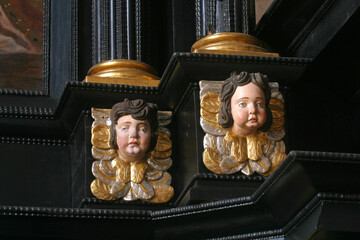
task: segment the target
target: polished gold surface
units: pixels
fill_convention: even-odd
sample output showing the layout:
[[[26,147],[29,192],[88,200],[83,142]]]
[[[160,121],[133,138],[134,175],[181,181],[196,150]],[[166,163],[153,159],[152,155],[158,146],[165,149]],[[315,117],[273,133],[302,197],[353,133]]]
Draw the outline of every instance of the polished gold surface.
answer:
[[[134,163],[131,163],[131,182],[137,183],[141,183],[144,180],[146,171],[147,171],[148,165],[146,162],[138,162]]]
[[[263,154],[262,148],[267,142],[267,137],[266,137],[264,132],[258,132],[255,134],[253,134],[246,137],[247,143],[247,157],[251,160],[256,161],[260,159]]]
[[[157,80],[142,78],[144,77],[131,76],[128,78],[116,78],[102,77],[98,77],[86,76],[84,82],[100,83],[109,84],[110,84],[131,85],[136,86],[157,87],[160,81],[159,79]]]
[[[171,150],[172,146],[171,141],[168,135],[164,133],[158,132],[156,132],[157,138],[157,144],[155,148],[156,149],[162,152]]]
[[[203,97],[201,99],[201,105],[204,106],[204,109],[211,113],[217,113],[220,106],[220,103],[218,94],[211,92],[209,93],[208,93]]]
[[[94,161],[92,167],[92,172],[96,179],[92,183],[90,187],[91,191],[96,198],[109,201],[121,198],[127,201],[139,199],[154,203],[163,203],[169,201],[172,197],[174,193],[174,189],[170,186],[171,182],[171,175],[166,171],[172,166],[172,159],[170,158],[172,150],[172,143],[165,126],[171,122],[171,112],[159,112],[159,122],[162,132],[156,132],[158,140],[154,151],[148,154],[144,160],[133,163],[126,162],[119,157],[115,149],[112,149],[109,144],[109,136],[111,123],[109,117],[110,109],[100,109],[92,108],[92,116],[94,119],[92,126],[92,156],[98,161]]]
[[[239,162],[243,162],[247,161],[248,157],[247,152],[247,139],[244,137],[238,137],[233,135],[230,129],[229,129],[224,138],[227,142],[231,143],[231,155]]]
[[[156,75],[156,71],[150,66],[144,63],[132,60],[120,59],[116,60],[111,60],[107,61],[97,64],[90,68],[84,82],[90,82],[112,84],[134,85],[137,86],[157,86],[161,80]]]
[[[270,101],[270,107],[272,111],[273,117],[273,123],[270,129],[270,131],[278,131],[282,129],[284,125],[285,120],[284,115],[284,105],[282,101],[281,100],[272,98]]]
[[[261,46],[262,44],[258,39],[250,35],[242,33],[234,32],[221,32],[223,33],[218,33],[207,35],[208,36],[202,38],[194,44],[193,45],[191,49],[192,53],[195,49],[198,49],[208,45],[208,44],[212,44],[220,42],[229,42],[234,41],[232,42],[240,41],[244,43],[256,46]]]
[[[155,149],[152,153],[151,156],[155,158],[164,159],[169,158],[171,155],[172,154],[172,150],[170,149],[166,151],[159,151]]]
[[[215,93],[211,92],[210,92],[206,94],[200,99],[201,103],[200,103],[202,107],[200,111],[200,114],[203,119],[211,126],[218,129],[222,129],[222,127],[218,124],[217,119],[217,115],[219,110],[220,104],[219,95]]]
[[[272,95],[269,106],[273,116],[273,122],[269,132],[263,132],[259,131],[251,135],[245,136],[237,136],[232,133],[231,129],[222,129],[217,122],[217,116],[220,104],[219,95],[223,81],[200,81],[200,114],[201,115],[200,124],[206,134],[204,138],[204,142],[203,163],[209,170],[217,174],[231,174],[240,171],[244,174],[250,175],[256,172],[262,175],[267,176],[271,174],[283,160],[286,156],[285,151],[285,146],[282,140],[284,134],[284,109],[283,98],[276,83],[271,83]]]
[[[93,127],[92,126],[91,133],[92,133],[91,142],[94,147],[102,149],[110,149],[109,141],[110,137],[110,132],[109,127],[108,127],[105,125],[97,125]]]
[[[172,198],[174,194],[174,190],[173,187],[169,186],[165,186],[161,188],[155,188],[154,190],[155,192],[154,197],[149,200],[149,202],[154,203],[161,203],[168,202]]]
[[[116,199],[110,192],[111,187],[110,186],[103,183],[100,180],[96,179],[91,183],[90,189],[91,187],[91,191],[96,198],[104,200],[116,200]]]
[[[129,163],[124,161],[121,161],[119,157],[118,156],[114,158],[111,163],[112,167],[116,170],[116,179],[121,181],[122,183],[126,183],[130,181],[131,175],[131,167]]]
[[[202,38],[193,44],[190,52],[197,53],[222,54],[237,55],[265,56],[272,57],[279,57],[279,54],[275,53],[268,52],[263,46],[262,42],[252,36],[246,34],[234,32],[224,32],[220,33],[211,34],[207,36]]]
[[[156,74],[155,70],[149,65],[138,61],[123,59],[117,59],[113,60],[110,60],[99,63],[90,68],[87,75],[92,76],[100,76],[105,72],[110,72],[115,70],[124,69],[138,69],[136,70],[147,72],[154,75]]]
[[[219,167],[221,160],[221,158],[213,148],[206,148],[203,153],[203,162],[206,167],[211,171],[217,174],[224,174],[224,171]]]

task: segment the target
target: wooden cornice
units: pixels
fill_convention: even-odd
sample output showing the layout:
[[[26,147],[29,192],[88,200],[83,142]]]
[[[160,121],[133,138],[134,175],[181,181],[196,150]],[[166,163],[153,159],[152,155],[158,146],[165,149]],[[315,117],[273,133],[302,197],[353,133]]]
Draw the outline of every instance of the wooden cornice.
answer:
[[[86,236],[104,236],[122,236],[126,239],[134,238],[139,239],[206,239],[210,238],[229,239],[259,239],[271,237],[297,237],[309,239],[319,239],[328,232],[335,234],[350,232],[351,236],[360,236],[358,226],[360,219],[360,183],[358,175],[360,168],[360,155],[356,154],[292,151],[280,166],[258,189],[252,196],[172,208],[157,211],[145,210],[88,209],[68,208],[51,208],[16,206],[1,206],[0,211],[2,228],[6,234],[14,221],[22,225],[16,232],[12,232],[13,236],[25,236],[29,234],[39,236],[67,236],[67,232],[76,224],[78,231],[72,233],[71,237],[76,239]],[[95,220],[105,223],[106,230],[86,227]],[[134,232],[128,232],[129,229],[139,229]],[[57,224],[61,221],[61,229]],[[44,227],[47,231],[43,232]]]

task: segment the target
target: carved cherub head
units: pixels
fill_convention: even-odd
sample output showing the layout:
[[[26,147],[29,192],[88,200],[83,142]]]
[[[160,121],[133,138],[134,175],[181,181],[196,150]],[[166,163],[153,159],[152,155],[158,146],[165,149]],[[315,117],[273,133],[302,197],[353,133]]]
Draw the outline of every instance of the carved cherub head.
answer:
[[[112,107],[110,114],[111,125],[110,130],[110,146],[117,150],[119,157],[125,161],[130,162],[136,162],[141,160],[145,157],[146,153],[150,152],[155,148],[157,141],[157,136],[154,134],[158,127],[157,114],[157,106],[151,103],[147,103],[141,99],[133,100],[124,99],[124,101],[116,104]]]
[[[257,73],[252,73],[242,72],[239,74],[233,72],[230,77],[224,81],[220,94],[220,108],[218,116],[218,124],[224,128],[230,128],[235,135],[240,136],[250,135],[258,131],[268,131],[272,123],[272,114],[269,105],[271,95],[271,91],[268,83],[267,76]]]

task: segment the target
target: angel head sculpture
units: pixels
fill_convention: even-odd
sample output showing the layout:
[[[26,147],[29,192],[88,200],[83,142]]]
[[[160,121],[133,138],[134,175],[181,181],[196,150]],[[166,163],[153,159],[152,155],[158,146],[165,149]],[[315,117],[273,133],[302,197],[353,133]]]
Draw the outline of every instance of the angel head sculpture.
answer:
[[[155,148],[157,141],[157,136],[154,134],[158,127],[157,112],[157,105],[150,103],[145,103],[142,99],[130,101],[126,98],[124,101],[116,104],[112,107],[110,114],[111,125],[110,130],[110,144],[112,148],[117,150],[118,155],[123,161],[130,162],[136,162],[140,161],[150,152]]]
[[[124,101],[114,105],[110,111],[102,109],[92,109],[93,116],[95,120],[92,129],[92,156],[99,161],[93,161],[92,172],[96,178],[91,185],[91,190],[94,196],[103,200],[113,200],[121,198],[127,201],[137,200],[138,199],[154,203],[161,203],[169,201],[172,198],[174,191],[170,185],[171,181],[171,176],[166,170],[172,165],[171,154],[171,142],[168,131],[163,126],[163,121],[158,118],[166,119],[172,115],[168,113],[158,114],[158,110],[156,105],[151,103],[147,103],[141,99],[133,100],[124,99]],[[104,119],[110,124],[104,125]]]
[[[231,174],[240,171],[246,175],[250,175],[256,172],[263,175],[267,175],[271,174],[286,156],[285,151],[285,145],[282,140],[285,133],[283,127],[284,121],[283,98],[279,91],[276,83],[269,84],[267,76],[260,73],[249,73],[244,71],[239,74],[234,71],[229,78],[224,81],[200,81],[201,113],[201,125],[206,134],[204,138],[204,146],[203,161],[206,167],[211,171],[218,174]]]

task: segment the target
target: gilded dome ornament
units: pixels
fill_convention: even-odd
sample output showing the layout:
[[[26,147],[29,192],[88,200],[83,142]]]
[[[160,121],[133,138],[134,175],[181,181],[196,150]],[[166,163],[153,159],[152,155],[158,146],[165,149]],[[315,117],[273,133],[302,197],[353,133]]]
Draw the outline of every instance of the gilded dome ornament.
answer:
[[[157,76],[154,68],[147,64],[139,61],[124,59],[116,59],[112,60],[108,60],[97,64],[91,67],[88,71],[87,75],[84,80],[84,82],[100,83],[111,84],[117,84],[139,86],[157,87],[160,81],[159,77]]]
[[[206,36],[203,37],[193,44],[191,48],[191,52],[196,53],[216,54],[237,55],[259,56],[274,57],[279,57],[279,54],[268,51],[265,47],[263,42],[253,36],[247,34],[236,32],[222,32],[218,33],[210,33]]]
[[[271,174],[283,160],[286,156],[285,149],[285,145],[282,139],[285,135],[284,126],[284,107],[282,94],[279,92],[277,83],[268,83],[267,76],[259,73],[252,73],[242,72],[238,74],[234,72],[231,77],[224,81],[200,81],[200,94],[201,116],[200,123],[202,128],[206,134],[203,143],[204,147],[203,158],[204,165],[211,171],[217,174],[232,174],[240,171],[246,175],[251,175],[256,172],[262,175],[267,176]]]

